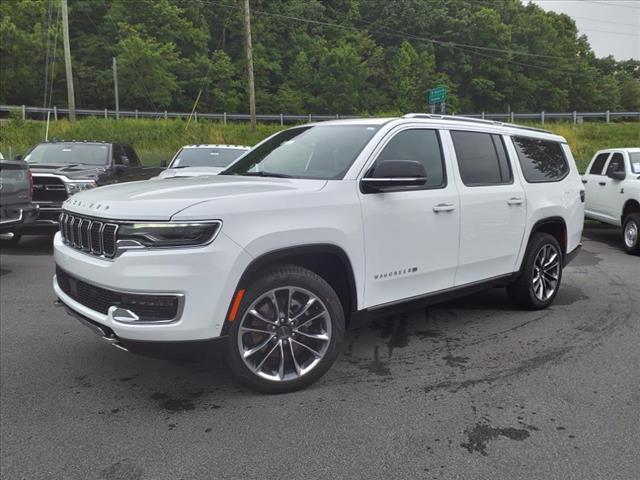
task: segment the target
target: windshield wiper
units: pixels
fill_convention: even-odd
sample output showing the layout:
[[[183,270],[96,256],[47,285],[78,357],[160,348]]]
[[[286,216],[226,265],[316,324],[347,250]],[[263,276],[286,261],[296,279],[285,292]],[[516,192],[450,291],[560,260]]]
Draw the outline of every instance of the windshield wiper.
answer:
[[[247,176],[272,177],[279,178],[295,178],[290,175],[282,174],[280,173],[261,171],[257,172],[253,172],[237,173],[234,175]]]

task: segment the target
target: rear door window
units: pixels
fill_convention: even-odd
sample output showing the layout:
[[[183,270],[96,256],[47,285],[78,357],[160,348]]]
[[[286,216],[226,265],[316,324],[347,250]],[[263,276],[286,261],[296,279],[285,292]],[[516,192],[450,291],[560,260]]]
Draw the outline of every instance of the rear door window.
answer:
[[[592,175],[604,175],[604,168],[607,160],[610,154],[611,153],[602,153],[597,156],[593,163],[589,172],[588,173]]]
[[[555,182],[561,180],[567,176],[569,168],[561,143],[557,142],[527,137],[514,136],[513,140],[526,182],[532,183]]]
[[[478,132],[460,131],[450,131],[453,141],[461,177],[463,183],[467,186],[477,186],[509,184],[513,181],[512,172],[502,138],[498,135]]]

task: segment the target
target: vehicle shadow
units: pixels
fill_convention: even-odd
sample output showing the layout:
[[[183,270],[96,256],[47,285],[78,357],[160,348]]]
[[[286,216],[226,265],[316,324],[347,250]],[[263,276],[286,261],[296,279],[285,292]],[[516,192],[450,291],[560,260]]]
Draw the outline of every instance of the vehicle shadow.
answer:
[[[583,237],[589,240],[603,243],[613,248],[623,250],[621,234],[621,228],[605,224],[595,223],[586,223],[583,232]]]
[[[5,255],[50,255],[53,251],[53,235],[39,235],[37,236],[23,236],[18,245],[10,246],[4,241],[0,241],[0,254]]]

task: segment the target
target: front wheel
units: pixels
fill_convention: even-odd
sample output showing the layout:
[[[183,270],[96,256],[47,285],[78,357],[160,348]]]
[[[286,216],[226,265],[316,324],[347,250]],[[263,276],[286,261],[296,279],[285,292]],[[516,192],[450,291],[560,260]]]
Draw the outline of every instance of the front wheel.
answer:
[[[640,213],[632,213],[625,216],[623,220],[623,231],[622,229],[623,244],[626,251],[631,254],[638,255],[640,254]]]
[[[520,272],[516,281],[508,287],[509,296],[519,307],[531,310],[536,310],[545,308],[553,302],[560,286],[562,274],[562,251],[558,242],[553,236],[545,233],[536,233],[532,237],[527,248]]]
[[[339,298],[332,288],[322,277],[304,268],[292,265],[273,268],[258,275],[246,291],[229,333],[228,344],[228,356],[230,367],[241,381],[252,389],[268,393],[282,393],[302,389],[319,379],[330,367],[336,359],[344,333],[344,314]]]

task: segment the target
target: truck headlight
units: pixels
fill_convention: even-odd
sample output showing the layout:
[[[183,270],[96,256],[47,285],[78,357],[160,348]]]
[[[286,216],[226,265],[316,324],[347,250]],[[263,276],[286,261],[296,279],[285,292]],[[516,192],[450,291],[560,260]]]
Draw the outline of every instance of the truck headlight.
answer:
[[[95,181],[79,181],[75,182],[69,182],[65,183],[65,187],[68,195],[70,196],[85,190],[91,189],[97,186]]]
[[[219,231],[221,226],[221,221],[211,221],[213,222],[191,223],[168,222],[166,223],[143,223],[121,224],[118,229],[117,234],[118,242],[129,243],[128,241],[136,242],[142,246],[150,248],[193,246],[204,245],[210,243],[215,237]]]

